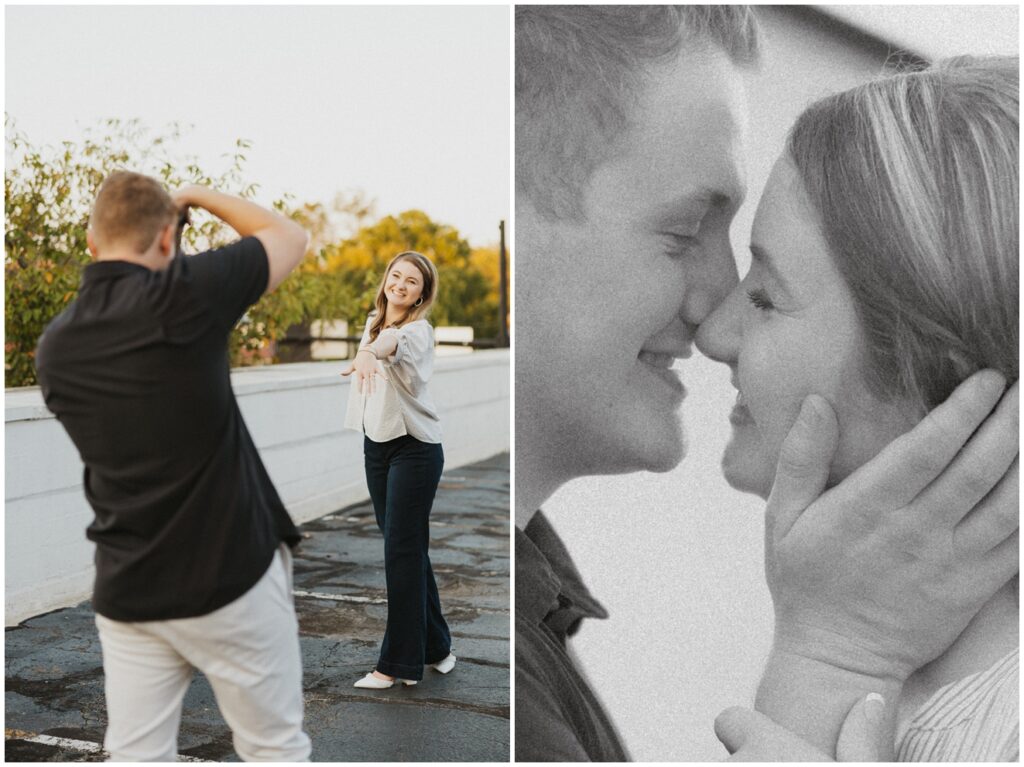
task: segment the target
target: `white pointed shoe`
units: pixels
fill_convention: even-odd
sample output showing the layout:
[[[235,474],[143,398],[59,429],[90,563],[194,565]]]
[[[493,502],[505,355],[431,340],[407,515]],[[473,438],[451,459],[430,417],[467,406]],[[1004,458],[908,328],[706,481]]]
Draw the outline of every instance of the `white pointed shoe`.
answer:
[[[453,670],[457,660],[456,656],[450,652],[447,657],[437,663],[432,664],[432,668],[441,673],[446,674]]]
[[[417,684],[418,681],[395,678],[391,680],[385,680],[373,675],[372,671],[354,683],[354,687],[366,689],[387,689],[392,687],[396,681],[400,681],[404,686],[412,686]]]

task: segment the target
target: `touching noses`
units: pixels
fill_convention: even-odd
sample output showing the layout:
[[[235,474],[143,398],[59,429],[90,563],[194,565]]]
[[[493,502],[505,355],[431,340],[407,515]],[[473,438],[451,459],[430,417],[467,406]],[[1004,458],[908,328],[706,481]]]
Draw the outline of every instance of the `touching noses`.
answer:
[[[716,252],[707,251],[696,272],[692,272],[687,276],[690,287],[685,296],[681,316],[687,324],[695,327],[702,326],[738,283],[738,277],[731,247],[727,234],[722,239]]]
[[[699,327],[695,339],[695,344],[702,354],[710,359],[731,365],[737,360],[742,338],[742,315],[743,303],[742,289],[737,285],[711,313]]]

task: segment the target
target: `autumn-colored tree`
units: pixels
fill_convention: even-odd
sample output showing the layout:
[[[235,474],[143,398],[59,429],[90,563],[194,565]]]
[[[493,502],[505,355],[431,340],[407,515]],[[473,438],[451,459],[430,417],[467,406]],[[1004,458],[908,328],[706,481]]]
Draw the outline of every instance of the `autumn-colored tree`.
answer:
[[[373,224],[361,227],[353,236],[323,250],[320,268],[324,274],[337,275],[356,295],[357,315],[344,317],[354,325],[362,324],[373,303],[383,272],[391,258],[403,250],[415,250],[429,257],[439,269],[439,293],[431,317],[434,325],[470,325],[477,339],[492,338],[497,335],[499,317],[497,248],[472,249],[453,227],[433,221],[424,211],[410,210],[395,216],[386,216]]]

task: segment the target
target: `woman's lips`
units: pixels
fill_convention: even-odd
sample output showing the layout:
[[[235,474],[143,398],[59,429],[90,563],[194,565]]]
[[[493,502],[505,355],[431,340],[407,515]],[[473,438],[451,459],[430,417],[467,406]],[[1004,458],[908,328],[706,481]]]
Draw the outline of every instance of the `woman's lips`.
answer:
[[[733,408],[728,418],[732,424],[738,426],[754,422],[752,416],[746,405],[741,391],[737,391],[737,397]]]

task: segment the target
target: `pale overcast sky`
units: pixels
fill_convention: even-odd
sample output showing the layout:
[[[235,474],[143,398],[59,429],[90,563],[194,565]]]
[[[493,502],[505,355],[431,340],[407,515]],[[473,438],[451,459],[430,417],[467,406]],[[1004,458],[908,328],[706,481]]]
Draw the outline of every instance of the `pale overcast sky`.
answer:
[[[825,5],[818,7],[893,44],[897,48],[906,48],[932,59],[965,54],[980,55],[1017,55],[1019,50],[1019,10],[1017,5],[970,4],[938,6],[930,5],[847,5],[843,6]]]
[[[183,152],[197,156],[202,167],[218,168],[238,137],[252,140],[246,177],[261,184],[260,202],[290,191],[301,200],[330,202],[338,190],[360,189],[377,199],[380,215],[417,207],[457,229],[474,244],[496,243],[498,222],[510,213],[510,10],[506,7],[376,7],[186,6],[26,7],[6,7],[6,112],[35,144],[81,139],[84,128],[105,117],[139,118],[155,129],[176,121],[194,126],[179,145]]]

